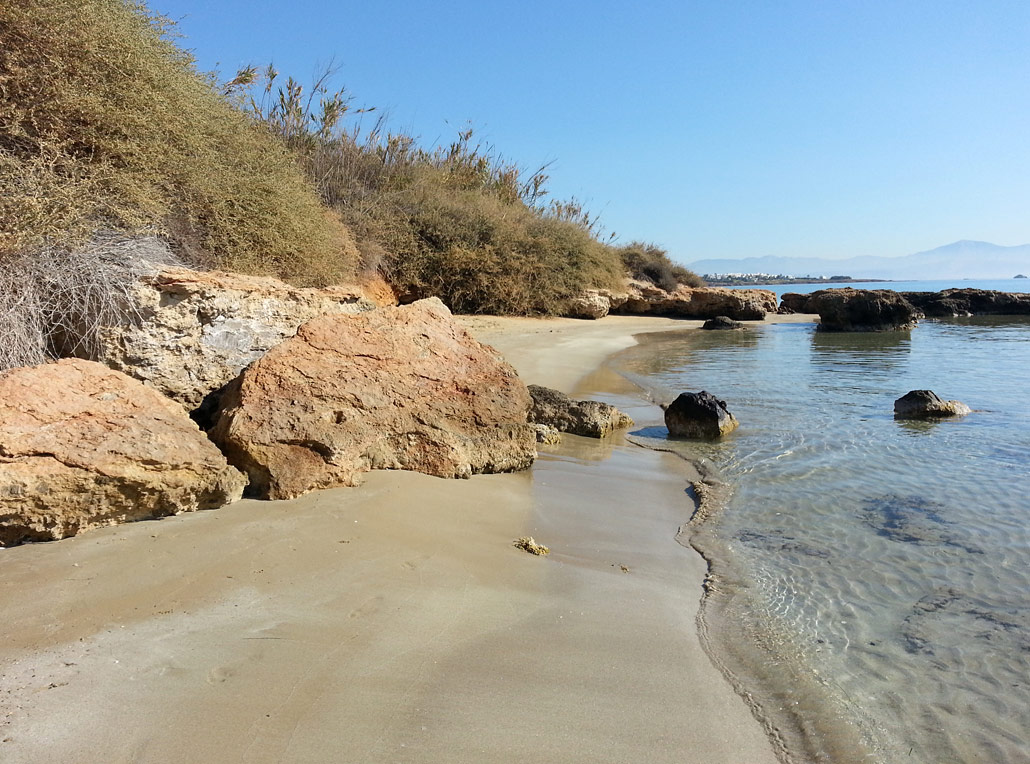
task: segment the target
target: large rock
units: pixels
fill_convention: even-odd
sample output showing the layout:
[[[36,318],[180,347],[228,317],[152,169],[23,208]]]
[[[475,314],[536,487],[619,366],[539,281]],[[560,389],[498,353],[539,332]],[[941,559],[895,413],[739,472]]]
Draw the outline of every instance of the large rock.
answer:
[[[670,293],[649,282],[630,280],[627,284],[627,295],[622,305],[611,310],[626,314],[642,314],[701,319],[708,319],[723,315],[735,320],[762,320],[768,313],[776,311],[777,301],[773,291],[757,289],[733,289],[718,287],[706,287],[694,288],[682,285]]]
[[[872,331],[905,330],[913,328],[922,314],[898,293],[888,290],[861,290],[848,288],[815,291],[811,294],[805,306],[807,312],[817,312],[820,317],[819,329],[830,331]]]
[[[738,425],[738,421],[728,410],[725,402],[703,390],[697,393],[686,392],[679,395],[665,410],[665,422],[670,434],[676,437],[705,440],[715,440],[733,431]]]
[[[808,302],[811,296],[811,293],[784,293],[780,299],[780,305],[777,311],[780,314],[802,314],[810,312],[808,309]]]
[[[937,292],[902,292],[902,296],[929,317],[942,317],[980,315],[1030,315],[1030,294],[1004,292],[969,288],[967,289],[950,289]]]
[[[944,400],[931,390],[914,390],[895,401],[894,407],[895,417],[901,419],[914,419],[939,418],[965,415],[971,413],[971,409],[961,402],[954,400]]]
[[[320,315],[361,312],[375,308],[375,304],[364,297],[360,288],[343,286],[324,289],[299,289],[276,279],[217,272],[201,272],[180,268],[165,268],[155,275],[144,277],[133,292],[135,321],[104,329],[101,334],[101,351],[95,359],[140,380],[191,410],[199,408],[207,396],[235,378],[244,368],[287,337],[292,337],[302,323]]]
[[[599,319],[607,316],[611,309],[611,300],[609,295],[601,290],[591,289],[569,300],[564,313],[565,317],[588,319]]]
[[[249,474],[254,494],[273,499],[290,498],[318,488],[357,484],[361,474],[372,469],[407,469],[444,477],[469,477],[472,473],[513,471],[529,467],[535,458],[535,431],[526,421],[532,399],[516,372],[491,348],[478,342],[453,320],[447,308],[436,297],[400,307],[387,307],[363,314],[321,316],[301,326],[296,335],[273,348],[226,388],[211,436],[234,463]]]
[[[217,507],[239,499],[246,482],[243,475],[228,465],[225,459],[180,406],[137,381],[95,362],[68,358],[54,364],[14,369],[0,374],[0,546],[72,536],[87,529],[129,521]]]
[[[603,438],[616,430],[634,425],[633,420],[614,406],[606,403],[588,400],[576,401],[556,390],[536,385],[529,385],[529,391],[534,401],[528,419],[538,425],[547,425],[559,431],[588,437]]]
[[[745,328],[744,324],[733,320],[725,316],[719,316],[705,321],[701,328],[704,330],[737,330]]]

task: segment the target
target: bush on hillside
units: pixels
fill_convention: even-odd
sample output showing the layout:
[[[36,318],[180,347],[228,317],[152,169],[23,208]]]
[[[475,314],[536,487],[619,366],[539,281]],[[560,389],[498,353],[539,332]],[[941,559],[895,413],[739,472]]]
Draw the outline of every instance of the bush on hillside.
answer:
[[[198,74],[190,56],[170,41],[168,24],[131,0],[9,0],[0,11],[0,183],[0,257],[9,260],[27,253],[80,248],[101,230],[165,235],[188,262],[279,276],[302,283],[326,283],[351,278],[357,253],[344,225],[324,207],[288,151],[266,126],[238,109],[207,78]]]
[[[701,287],[706,284],[701,277],[684,267],[673,263],[669,258],[666,251],[654,245],[635,242],[617,249],[618,253],[625,268],[632,278],[652,283],[667,291],[673,291],[679,286]]]
[[[462,130],[451,144],[428,149],[410,135],[389,133],[380,119],[367,132],[342,130],[340,122],[350,110],[350,100],[343,91],[331,92],[322,76],[308,92],[290,78],[277,85],[279,74],[270,66],[262,75],[252,68],[241,71],[230,85],[241,87],[241,100],[293,148],[327,204],[335,209],[355,234],[364,270],[381,272],[406,299],[432,295],[440,297],[453,311],[465,313],[532,314],[560,312],[569,298],[590,287],[616,287],[624,272],[617,253],[597,240],[594,221],[575,202],[540,204],[546,193],[544,168],[531,173],[501,157],[490,147],[474,141],[473,130]]]

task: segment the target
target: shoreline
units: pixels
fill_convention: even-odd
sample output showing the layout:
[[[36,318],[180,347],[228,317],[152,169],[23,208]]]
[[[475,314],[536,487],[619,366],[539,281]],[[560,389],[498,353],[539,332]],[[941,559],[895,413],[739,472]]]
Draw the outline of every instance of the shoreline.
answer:
[[[530,472],[450,481],[404,472],[375,472],[362,487],[318,492],[287,502],[243,501],[222,509],[96,530],[71,539],[4,550],[0,603],[7,617],[0,660],[0,758],[14,762],[103,760],[112,761],[505,761],[554,749],[560,761],[777,761],[762,727],[709,659],[694,625],[707,566],[698,554],[675,543],[676,530],[691,516],[680,459],[629,446],[621,434],[601,442],[566,435],[564,445],[545,451]],[[701,323],[648,317],[611,317],[598,321],[459,317],[477,337],[497,347],[529,382],[582,394],[604,377],[603,361],[643,332],[690,328]],[[534,558],[511,547],[511,540],[527,533],[553,549],[549,558]]]

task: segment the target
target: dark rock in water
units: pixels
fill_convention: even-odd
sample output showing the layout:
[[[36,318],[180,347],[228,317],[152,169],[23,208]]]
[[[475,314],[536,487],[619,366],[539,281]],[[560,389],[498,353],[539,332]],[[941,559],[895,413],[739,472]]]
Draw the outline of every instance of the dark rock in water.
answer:
[[[547,425],[559,431],[590,437],[601,438],[607,436],[617,429],[632,426],[633,420],[615,407],[603,402],[591,401],[575,401],[559,391],[536,385],[528,385],[533,401],[529,416],[530,424]]]
[[[931,390],[913,390],[895,401],[894,407],[895,417],[902,419],[916,419],[940,417],[963,416],[971,412],[970,408],[961,402],[954,400],[944,400]]]
[[[820,317],[820,329],[828,331],[883,331],[912,329],[922,315],[920,311],[896,292],[888,290],[860,290],[845,288],[822,290],[812,293],[805,305],[805,312],[817,312]]]
[[[903,292],[902,296],[929,317],[944,317],[978,315],[1030,315],[1030,294],[1010,293],[969,288],[971,289],[950,289],[939,292]]]
[[[722,437],[737,428],[738,422],[732,414],[727,410],[726,403],[706,391],[695,393],[683,393],[665,409],[665,422],[671,436],[694,439],[713,440]]]
[[[743,329],[745,325],[725,316],[718,316],[705,321],[701,328],[707,330],[730,330]]]
[[[808,310],[808,302],[811,295],[798,293],[786,293],[781,296],[781,301],[777,313],[782,314],[804,313],[813,312]]]

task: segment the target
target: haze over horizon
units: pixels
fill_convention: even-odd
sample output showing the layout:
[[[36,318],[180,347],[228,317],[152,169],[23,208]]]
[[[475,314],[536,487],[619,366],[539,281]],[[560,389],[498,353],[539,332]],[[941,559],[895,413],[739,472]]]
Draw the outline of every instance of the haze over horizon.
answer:
[[[987,4],[960,4],[793,0],[772,7],[758,2],[719,4],[666,0],[639,5],[531,0],[514,7],[459,0],[441,5],[389,0],[376,4],[334,5],[298,0],[287,9],[272,2],[152,0],[151,9],[180,21],[179,30],[202,70],[220,69],[225,78],[242,65],[274,62],[279,70],[306,82],[321,63],[334,59],[356,104],[390,112],[390,125],[445,143],[468,121],[507,157],[531,169],[549,161],[553,196],[580,198],[623,243],[635,239],[656,242],[681,262],[762,255],[848,258],[861,255],[901,256],[964,239],[1016,246],[1030,241],[1030,154],[1025,148],[1030,102],[1030,67],[1024,44],[1030,36],[1030,4],[1001,0]]]

